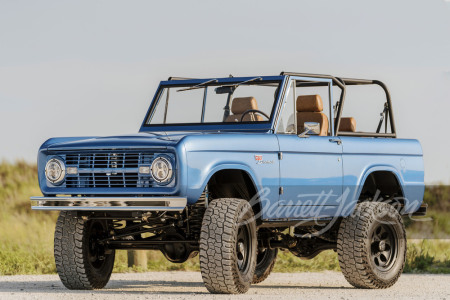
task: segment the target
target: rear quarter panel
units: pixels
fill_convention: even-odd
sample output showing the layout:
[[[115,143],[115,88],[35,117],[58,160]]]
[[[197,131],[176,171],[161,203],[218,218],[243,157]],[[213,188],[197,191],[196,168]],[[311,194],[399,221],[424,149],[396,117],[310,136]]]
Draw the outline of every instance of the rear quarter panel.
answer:
[[[358,199],[365,181],[369,174],[375,171],[392,171],[401,185],[405,199],[405,213],[410,213],[416,211],[422,203],[424,192],[424,168],[422,148],[418,140],[404,139],[370,138],[352,137],[341,137],[343,148],[343,185],[345,208],[342,213],[344,216],[349,214],[354,208]]]

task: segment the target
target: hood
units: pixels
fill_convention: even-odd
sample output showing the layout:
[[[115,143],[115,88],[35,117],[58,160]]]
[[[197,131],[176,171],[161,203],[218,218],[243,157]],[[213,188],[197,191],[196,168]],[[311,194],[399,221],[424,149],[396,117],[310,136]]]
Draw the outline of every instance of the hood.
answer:
[[[55,138],[49,140],[44,143],[41,148],[45,148],[49,151],[80,149],[132,149],[150,147],[159,147],[163,148],[176,145],[179,141],[187,135],[197,135],[202,133],[184,132],[177,132],[168,134],[164,132],[150,132],[146,133],[141,133],[128,135],[124,135],[104,137],[87,137]]]

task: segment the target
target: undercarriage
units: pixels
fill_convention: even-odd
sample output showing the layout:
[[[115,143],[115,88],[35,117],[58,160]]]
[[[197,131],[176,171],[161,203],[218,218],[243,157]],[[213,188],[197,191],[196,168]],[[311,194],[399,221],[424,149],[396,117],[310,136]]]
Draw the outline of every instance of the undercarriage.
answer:
[[[73,213],[84,221],[93,220],[106,222],[108,229],[103,238],[96,242],[106,249],[115,250],[160,250],[168,260],[174,263],[182,263],[198,254],[201,229],[203,217],[207,207],[207,200],[204,193],[195,205],[187,206],[183,212],[90,212],[77,211]],[[306,259],[312,259],[324,250],[336,249],[338,221],[332,228],[319,236],[318,232],[324,225],[296,227],[283,227],[259,228],[258,233],[258,249],[277,249],[289,251],[299,258]]]

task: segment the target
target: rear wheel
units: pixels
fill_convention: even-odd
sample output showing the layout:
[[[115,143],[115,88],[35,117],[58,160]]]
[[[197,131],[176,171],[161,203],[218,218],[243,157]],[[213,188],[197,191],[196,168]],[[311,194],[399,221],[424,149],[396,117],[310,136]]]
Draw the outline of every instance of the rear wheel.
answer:
[[[250,205],[246,200],[223,198],[214,200],[210,202],[203,218],[200,240],[200,266],[203,280],[207,289],[212,293],[234,294],[245,293],[249,288],[253,278],[256,264],[256,255],[257,245],[256,226],[252,209]]]
[[[56,266],[58,274],[63,284],[69,289],[81,290],[102,289],[108,282],[112,272],[115,256],[115,251],[106,249],[103,245],[99,244],[98,241],[107,237],[108,229],[106,221],[94,220],[85,221],[76,217],[75,213],[62,211],[58,218],[55,231],[54,246],[54,253]]]
[[[337,247],[340,267],[347,281],[354,286],[360,288],[386,288],[395,284],[402,272],[405,264],[406,254],[406,236],[402,218],[396,209],[392,206],[386,203],[372,202],[366,202],[358,204],[354,215],[343,219],[339,230]]]
[[[266,248],[264,249],[258,249],[257,258],[257,263],[254,274],[252,282],[254,284],[259,283],[265,280],[270,274],[275,264],[277,255],[278,253],[278,249],[272,249]]]

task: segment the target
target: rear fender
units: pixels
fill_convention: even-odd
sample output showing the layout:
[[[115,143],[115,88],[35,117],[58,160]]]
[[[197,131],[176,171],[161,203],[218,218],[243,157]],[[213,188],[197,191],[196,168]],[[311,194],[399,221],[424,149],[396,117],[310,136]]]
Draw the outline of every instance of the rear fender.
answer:
[[[367,179],[371,173],[378,171],[387,171],[392,172],[397,179],[401,186],[403,192],[403,178],[399,174],[396,169],[392,166],[383,164],[384,165],[373,165],[369,167],[364,170],[356,183],[351,185],[344,185],[343,193],[343,197],[341,205],[344,204],[340,211],[341,211],[340,215],[345,217],[350,215],[354,211],[359,199],[364,185]]]
[[[422,203],[422,198],[420,195],[422,188],[414,184],[408,184],[404,179],[400,172],[396,168],[391,165],[375,165],[366,169],[354,188],[354,192],[352,194],[352,187],[344,187],[344,197],[347,197],[348,201],[345,201],[347,204],[342,214],[343,216],[347,216],[351,214],[355,209],[357,203],[360,198],[362,190],[367,179],[373,172],[380,171],[385,171],[390,172],[394,175],[398,182],[404,198],[405,206],[403,213],[410,213],[415,211],[419,208]]]

